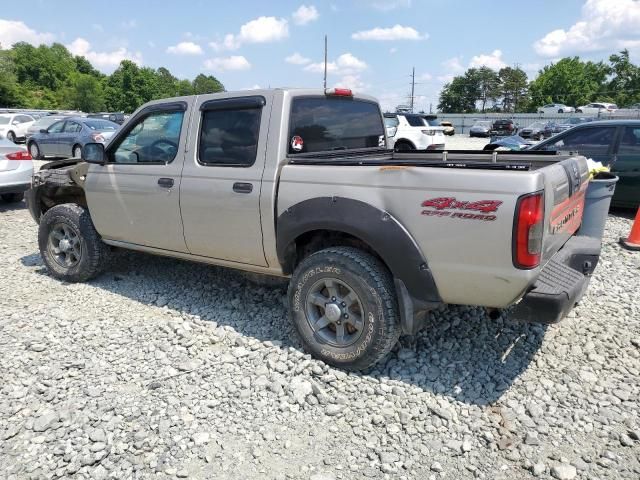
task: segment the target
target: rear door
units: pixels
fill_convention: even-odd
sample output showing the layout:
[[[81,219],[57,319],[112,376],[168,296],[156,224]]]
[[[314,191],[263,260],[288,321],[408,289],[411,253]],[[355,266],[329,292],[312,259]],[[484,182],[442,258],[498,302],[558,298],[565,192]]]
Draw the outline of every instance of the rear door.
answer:
[[[620,140],[615,161],[612,165],[612,170],[619,178],[614,195],[614,202],[621,205],[632,207],[637,207],[640,203],[640,125],[636,126],[628,126],[624,127]]]
[[[198,97],[192,118],[190,144],[186,157],[180,189],[180,205],[184,227],[184,235],[189,252],[197,255],[250,265],[267,266],[264,252],[260,211],[260,197],[262,174],[264,169],[269,123],[273,97],[270,91],[260,95],[244,96],[217,96],[206,95]]]
[[[57,147],[58,155],[66,157],[72,157],[72,149],[78,136],[82,130],[82,126],[79,122],[68,120],[65,125],[61,134],[59,135]]]

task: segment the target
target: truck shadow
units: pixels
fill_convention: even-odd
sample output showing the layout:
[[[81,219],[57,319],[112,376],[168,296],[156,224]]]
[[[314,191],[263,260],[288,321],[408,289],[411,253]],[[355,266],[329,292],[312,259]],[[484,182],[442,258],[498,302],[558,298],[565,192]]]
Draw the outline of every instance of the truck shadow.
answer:
[[[415,337],[403,337],[388,359],[362,375],[377,378],[385,377],[469,404],[484,405],[497,401],[502,395],[526,369],[543,341],[545,327],[511,322],[503,319],[491,320],[481,308],[449,306],[430,314],[425,328]],[[280,286],[269,286],[256,284],[241,273],[232,270],[131,252],[120,251],[116,253],[108,271],[90,283],[94,286],[141,303],[171,309],[172,316],[197,315],[202,320],[229,327],[242,335],[253,337],[261,341],[279,341],[284,346],[303,350],[288,319],[286,303],[286,283]],[[37,272],[47,275],[38,253],[22,257],[22,263],[27,266],[43,266]]]
[[[12,203],[5,202],[0,199],[0,213],[9,212],[15,211],[28,208],[27,207],[25,201],[15,202],[10,202]]]

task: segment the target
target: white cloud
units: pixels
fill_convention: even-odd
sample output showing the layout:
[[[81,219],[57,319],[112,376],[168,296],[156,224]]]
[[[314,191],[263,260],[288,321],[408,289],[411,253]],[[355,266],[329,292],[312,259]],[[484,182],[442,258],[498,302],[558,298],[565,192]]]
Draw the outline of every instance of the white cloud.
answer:
[[[285,62],[296,65],[305,65],[311,62],[312,61],[308,58],[304,57],[300,54],[297,52],[285,58]]]
[[[109,72],[116,68],[122,60],[130,60],[138,64],[142,64],[142,56],[140,52],[132,52],[123,47],[118,48],[110,52],[99,52],[92,50],[91,45],[86,39],[79,37],[70,44],[65,46],[73,55],[83,56],[89,60],[94,66],[103,71]]]
[[[356,32],[352,34],[352,39],[359,40],[393,41],[398,40],[419,40],[428,38],[428,34],[421,35],[418,31],[411,27],[410,27],[397,24],[392,27],[386,28],[382,28],[378,27],[368,30]]]
[[[502,60],[502,56],[503,52],[497,48],[496,50],[489,54],[482,54],[473,56],[469,64],[469,68],[479,68],[483,66],[489,67],[494,70],[498,70],[508,65]]]
[[[462,73],[465,69],[461,62],[461,57],[453,57],[441,62],[444,69],[452,74],[458,73]]]
[[[352,90],[357,90],[362,91],[367,90],[371,87],[367,83],[363,82],[359,75],[345,75],[338,81],[334,85],[334,87],[339,88],[348,88]]]
[[[286,19],[273,17],[267,17],[263,16],[250,21],[241,26],[240,31],[237,35],[231,34],[227,34],[222,42],[211,42],[210,46],[218,51],[225,50],[234,50],[240,48],[241,44],[254,43],[266,43],[281,40],[289,36],[288,23]]]
[[[134,19],[131,19],[124,21],[120,24],[123,29],[131,30],[132,29],[136,28],[138,25],[136,20]]]
[[[38,32],[28,27],[23,21],[15,21],[0,19],[0,47],[4,49],[9,49],[14,44],[20,42],[26,42],[34,45],[47,44],[51,43],[55,37],[53,34],[44,32]]]
[[[368,0],[368,4],[372,7],[378,10],[385,12],[399,8],[407,8],[411,6],[412,0]]]
[[[578,54],[588,52],[604,51],[608,52],[625,48],[636,48],[640,46],[640,2],[632,0],[587,0],[583,6],[579,20],[567,29],[557,29],[550,32],[533,44],[534,50],[541,56],[549,58]]]
[[[350,53],[345,53],[341,55],[334,61],[327,63],[327,73],[346,76],[347,75],[353,75],[363,71],[367,68],[367,64]],[[309,72],[320,73],[324,72],[324,62],[320,62],[316,63],[312,63],[306,66],[304,70]]]
[[[218,57],[205,60],[204,65],[203,63],[205,69],[221,72],[226,71],[232,71],[247,70],[251,68],[251,65],[244,56],[230,56],[228,57]]]
[[[315,6],[311,5],[312,6],[301,5],[292,15],[293,20],[295,24],[300,25],[306,25],[306,24],[316,20],[319,18],[319,14]]]
[[[170,54],[183,55],[199,55],[203,54],[202,48],[197,44],[193,42],[188,41],[184,41],[172,46],[167,48],[166,52]]]

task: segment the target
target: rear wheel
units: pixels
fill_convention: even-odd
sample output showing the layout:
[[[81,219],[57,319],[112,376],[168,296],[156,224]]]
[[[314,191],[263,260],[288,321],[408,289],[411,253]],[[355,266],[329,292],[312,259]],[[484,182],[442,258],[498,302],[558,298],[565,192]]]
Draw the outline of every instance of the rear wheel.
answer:
[[[406,141],[399,141],[395,143],[394,149],[399,152],[401,151],[405,151],[414,150],[415,148],[412,144]]]
[[[41,153],[38,146],[36,142],[35,141],[30,143],[28,147],[31,157],[35,160],[39,160],[42,158]]]
[[[564,112],[561,108],[560,110],[559,108],[558,113],[564,113]]]
[[[22,201],[24,197],[24,193],[20,192],[22,193],[8,193],[0,195],[0,197],[4,202],[11,203],[16,203]]]
[[[82,150],[82,146],[80,145],[75,145],[72,150],[72,157],[75,158],[81,158]]]
[[[576,113],[582,113],[584,112],[580,109],[576,109]]]
[[[297,332],[307,351],[329,364],[348,370],[362,370],[370,367],[385,357],[398,340],[400,333],[398,306],[391,274],[377,258],[356,248],[348,247],[333,247],[314,253],[302,261],[295,271],[290,282],[288,292],[290,316]]]
[[[92,222],[88,210],[78,205],[69,203],[55,206],[48,210],[42,217],[39,225],[38,238],[40,253],[48,270],[52,276],[70,282],[82,282],[90,279],[102,272],[108,256],[108,247],[103,243]]]

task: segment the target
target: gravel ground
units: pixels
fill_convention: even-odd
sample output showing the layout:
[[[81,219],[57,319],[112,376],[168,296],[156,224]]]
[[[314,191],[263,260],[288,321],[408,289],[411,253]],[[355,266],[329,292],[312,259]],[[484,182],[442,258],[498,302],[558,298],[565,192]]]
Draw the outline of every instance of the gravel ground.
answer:
[[[48,277],[37,250],[36,227],[24,206],[0,206],[0,477],[11,479],[51,478],[336,479],[376,478],[401,479],[524,479],[529,478],[640,479],[640,281],[640,254],[624,251],[615,242],[632,227],[629,215],[610,215],[601,260],[586,297],[565,322],[548,328],[488,318],[481,308],[448,307],[431,314],[427,327],[413,342],[403,338],[388,360],[367,374],[347,374],[304,355],[287,320],[284,287],[255,285],[238,272],[120,251],[107,273],[87,284],[66,284]]]

